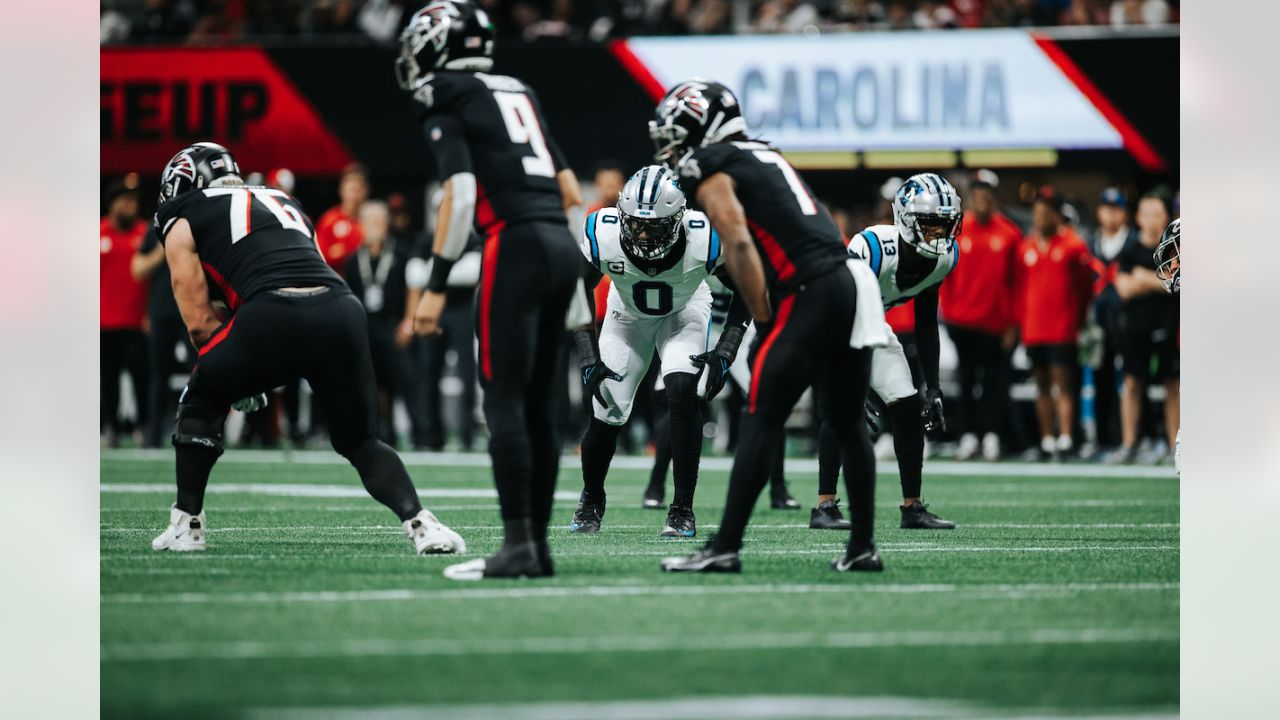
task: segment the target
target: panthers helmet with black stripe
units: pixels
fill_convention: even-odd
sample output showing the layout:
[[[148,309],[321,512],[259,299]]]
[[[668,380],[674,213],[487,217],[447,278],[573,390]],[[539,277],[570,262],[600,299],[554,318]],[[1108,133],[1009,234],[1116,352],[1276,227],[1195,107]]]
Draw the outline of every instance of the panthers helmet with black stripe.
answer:
[[[946,179],[934,173],[921,173],[908,178],[898,190],[893,201],[894,222],[901,239],[926,257],[940,257],[950,252],[954,243],[960,232],[962,217],[961,201],[958,192]]]
[[[737,134],[745,134],[746,127],[737,98],[727,87],[717,82],[698,78],[694,78],[680,83],[670,90],[659,103],[655,111],[655,119],[649,122],[649,134],[656,147],[655,161],[674,169],[682,156],[690,151],[709,144],[725,141]]]
[[[651,165],[643,168],[631,176],[624,186],[617,205],[621,218],[620,243],[627,253],[640,260],[651,261],[665,257],[678,242],[682,219],[686,208],[686,198],[676,182],[674,173],[663,165]]]
[[[212,142],[198,142],[178,152],[167,164],[162,172],[159,199],[161,204],[191,190],[209,187],[217,180],[224,177],[240,175],[240,168],[229,150],[223,146]]]
[[[1175,219],[1167,226],[1162,235],[1161,239],[1154,252],[1154,259],[1157,266],[1157,273],[1168,292],[1175,293],[1180,292],[1180,219]]]
[[[414,90],[424,77],[439,69],[487,72],[492,68],[494,29],[486,11],[462,0],[435,0],[416,12],[400,35],[400,53],[395,62],[396,77],[401,89]]]

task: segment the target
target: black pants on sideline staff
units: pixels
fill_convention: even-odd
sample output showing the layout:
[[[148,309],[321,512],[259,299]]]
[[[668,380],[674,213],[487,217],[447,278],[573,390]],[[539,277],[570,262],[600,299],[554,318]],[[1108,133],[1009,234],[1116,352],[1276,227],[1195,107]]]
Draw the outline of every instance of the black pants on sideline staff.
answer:
[[[774,319],[759,328],[750,353],[752,376],[731,475],[724,516],[712,546],[722,552],[739,550],[754,505],[774,469],[785,431],[784,424],[805,389],[813,384],[818,404],[828,409],[828,417],[841,443],[852,524],[851,546],[864,547],[872,541],[874,512],[875,460],[863,416],[868,387],[871,349],[853,349],[849,345],[855,314],[856,287],[853,278],[842,265],[798,288],[793,294],[773,299]]]
[[[186,329],[179,315],[160,314],[153,311],[151,317],[151,332],[148,340],[150,364],[150,411],[144,439],[147,447],[161,447],[167,444],[173,429],[174,412],[177,402],[177,392],[170,389],[171,378],[176,374],[189,371],[191,361],[196,355],[190,343]],[[179,343],[186,347],[186,361],[179,361],[176,351]]]
[[[947,331],[957,350],[960,391],[956,401],[960,422],[959,434],[972,433],[980,438],[987,433],[1000,434],[1008,400],[1008,359],[999,334],[948,324]]]
[[[567,310],[578,283],[582,255],[567,228],[561,223],[528,222],[506,227],[486,238],[476,316],[481,383],[485,391],[483,404],[490,437],[490,453],[508,545],[545,540],[559,465],[561,446],[554,410],[554,377],[564,331]]]
[[[440,386],[446,370],[448,352],[452,349],[457,361],[456,372],[462,387],[457,432],[463,450],[471,451],[474,441],[476,397],[476,362],[474,322],[474,293],[463,291],[450,291],[440,322],[443,335],[420,339],[424,367],[420,391],[424,399],[425,428],[421,438],[415,434],[415,442],[433,450],[443,450],[447,437],[444,416],[443,399]]]
[[[122,430],[122,424],[118,416],[121,391],[120,374],[122,370],[128,373],[134,390],[137,412],[137,427],[141,428],[146,426],[150,408],[148,394],[150,383],[148,368],[148,349],[145,335],[139,330],[101,330],[100,335],[100,431],[109,430],[118,433]]]

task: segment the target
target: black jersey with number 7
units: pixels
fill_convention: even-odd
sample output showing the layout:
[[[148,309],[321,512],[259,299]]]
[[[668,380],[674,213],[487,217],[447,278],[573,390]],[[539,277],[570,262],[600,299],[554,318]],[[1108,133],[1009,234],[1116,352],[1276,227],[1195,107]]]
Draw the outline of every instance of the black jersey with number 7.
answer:
[[[506,225],[539,220],[565,222],[556,173],[566,167],[565,158],[549,133],[535,93],[518,79],[506,76],[456,71],[440,71],[430,75],[414,93],[425,136],[432,150],[440,181],[458,173],[472,173],[477,181],[476,223],[482,234],[489,235]]]
[[[155,214],[155,225],[162,244],[177,220],[185,219],[190,226],[200,259],[213,288],[219,291],[232,309],[263,291],[286,287],[341,286],[346,283],[324,262],[316,244],[313,227],[297,200],[280,190],[254,186],[210,187],[187,192],[161,205]]]

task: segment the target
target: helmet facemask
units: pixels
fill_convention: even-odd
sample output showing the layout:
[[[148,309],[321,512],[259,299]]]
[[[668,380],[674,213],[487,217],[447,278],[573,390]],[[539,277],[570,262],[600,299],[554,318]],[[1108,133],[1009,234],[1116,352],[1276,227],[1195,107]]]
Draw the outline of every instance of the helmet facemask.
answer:
[[[689,133],[687,129],[674,123],[674,117],[667,116],[663,125],[655,121],[649,121],[649,135],[655,146],[656,150],[654,158],[656,162],[674,169],[684,153]]]
[[[680,226],[684,212],[682,208],[676,214],[666,217],[645,217],[621,213],[621,242],[628,253],[639,259],[651,261],[658,260],[666,256],[678,242]]]
[[[1168,292],[1175,293],[1180,292],[1180,220],[1175,220],[1165,231],[1155,251],[1154,258],[1157,265],[1157,275]]]
[[[963,218],[959,213],[951,214],[938,214],[906,213],[903,217],[904,223],[910,230],[910,234],[903,237],[905,241],[923,255],[936,258],[951,252],[953,243],[959,234]]]

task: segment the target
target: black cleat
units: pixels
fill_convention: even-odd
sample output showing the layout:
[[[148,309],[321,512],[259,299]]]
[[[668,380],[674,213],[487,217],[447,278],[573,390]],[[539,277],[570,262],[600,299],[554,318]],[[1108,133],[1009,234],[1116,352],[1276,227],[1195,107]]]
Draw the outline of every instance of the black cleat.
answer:
[[[899,506],[902,514],[900,529],[953,529],[957,526],[953,522],[943,519],[928,511],[928,505],[917,501],[909,506]]]
[[[664,504],[664,488],[660,485],[656,486],[650,485],[644,491],[642,502],[643,509],[661,509]]]
[[[786,509],[791,510],[800,509],[801,505],[791,496],[785,483],[781,483],[771,486],[770,493],[770,503],[772,509]]]
[[[662,560],[661,569],[665,572],[712,572],[735,573],[741,572],[741,565],[738,551],[724,552],[713,550],[709,545],[691,555],[680,557],[669,557]]]
[[[533,542],[525,542],[516,545],[504,546],[492,556],[473,560],[446,567],[443,573],[446,578],[458,581],[474,581],[493,578],[533,578],[550,576],[548,567],[544,565],[539,556],[538,546]],[[549,564],[549,554],[547,560]]]
[[[838,572],[883,572],[883,564],[876,548],[872,545],[863,550],[857,551],[847,550],[846,553],[832,561],[831,568]]]
[[[844,518],[839,508],[839,499],[822,501],[817,508],[812,509],[809,525],[810,529],[851,530],[851,523]]]
[[[579,504],[569,526],[569,532],[583,534],[593,534],[600,531],[603,517],[606,507],[606,501],[602,498],[598,501],[592,498],[584,491],[581,496]]]
[[[660,533],[660,537],[671,538],[690,538],[696,536],[696,518],[691,507],[672,504],[669,509],[665,527]]]
[[[555,573],[548,541],[545,538],[535,542],[536,549],[540,567],[543,577],[553,577]]]

